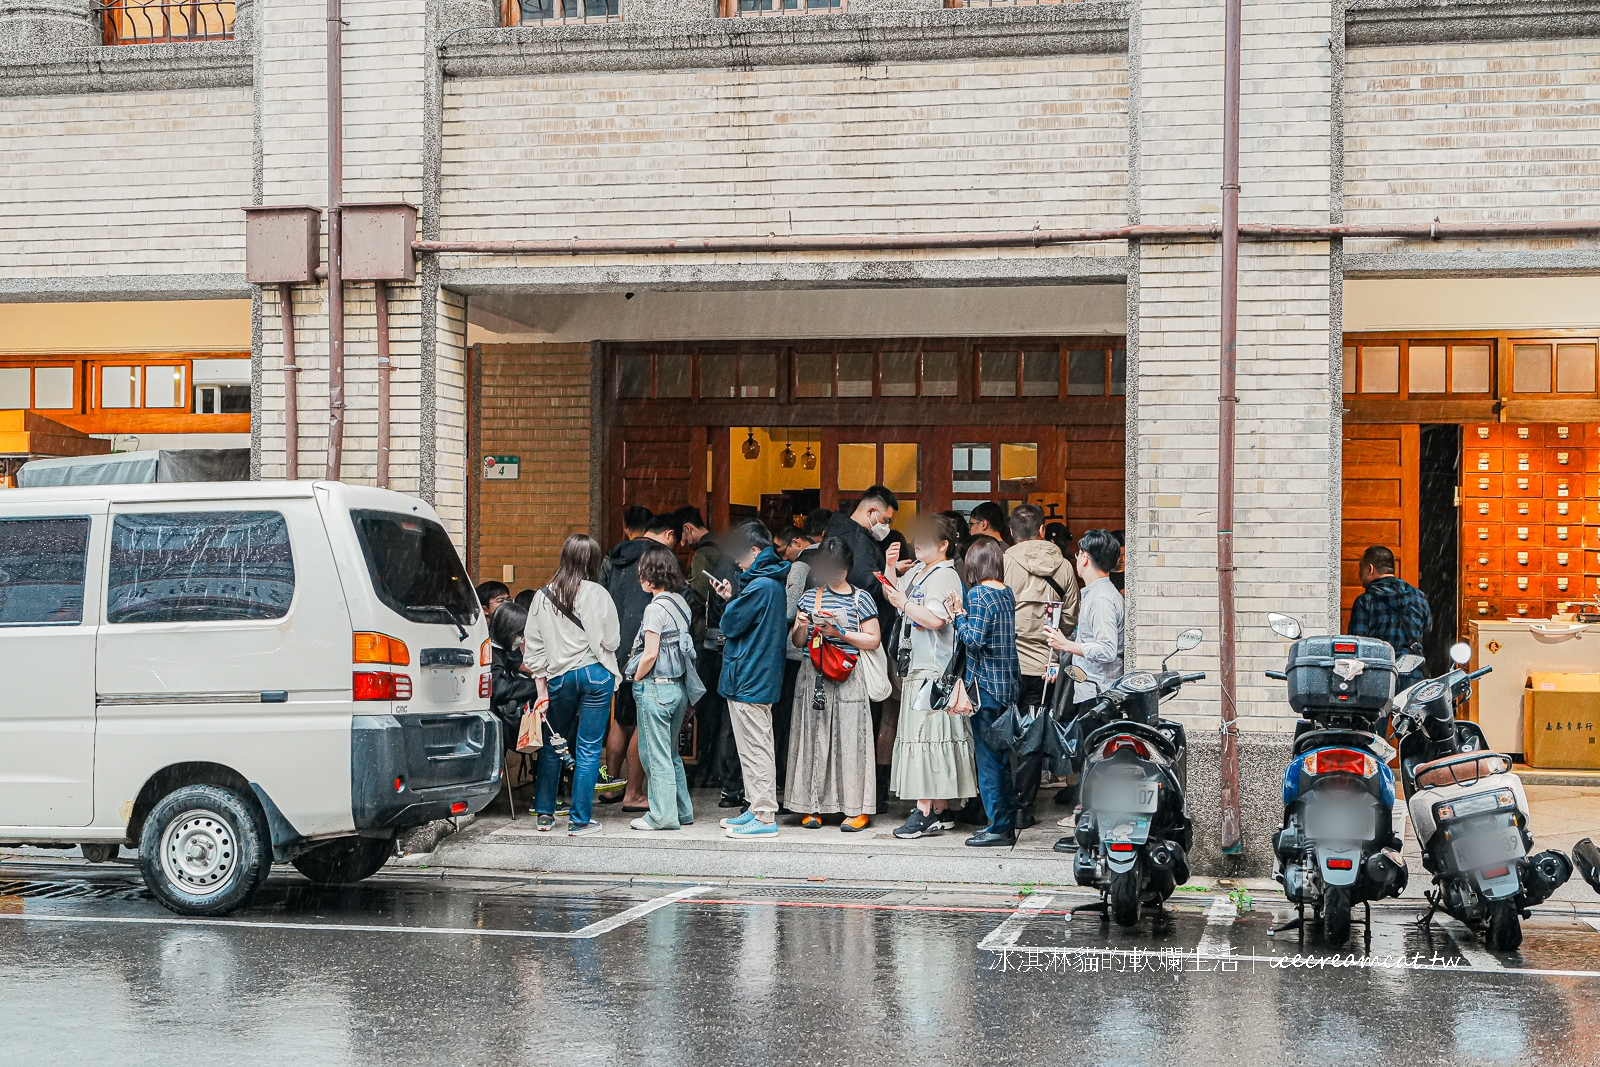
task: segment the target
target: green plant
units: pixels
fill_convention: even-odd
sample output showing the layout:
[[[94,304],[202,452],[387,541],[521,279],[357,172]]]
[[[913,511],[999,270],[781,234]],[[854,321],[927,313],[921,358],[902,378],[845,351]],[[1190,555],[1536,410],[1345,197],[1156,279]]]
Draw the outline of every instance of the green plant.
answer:
[[[1019,897],[1026,899],[1036,894],[1037,890],[1037,883],[1029,883],[1016,886]]]
[[[1245,888],[1241,886],[1232,889],[1228,894],[1228,898],[1240,912],[1248,911],[1253,909],[1253,898],[1250,892]]]

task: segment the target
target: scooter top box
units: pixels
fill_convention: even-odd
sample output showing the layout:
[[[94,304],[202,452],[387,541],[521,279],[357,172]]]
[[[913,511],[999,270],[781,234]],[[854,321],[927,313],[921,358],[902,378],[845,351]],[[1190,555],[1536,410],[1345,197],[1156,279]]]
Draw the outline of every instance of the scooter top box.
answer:
[[[1394,695],[1397,677],[1394,651],[1387,642],[1375,638],[1340,635],[1301,638],[1291,646],[1286,670],[1289,702],[1296,712],[1306,716],[1314,710],[1381,714]]]

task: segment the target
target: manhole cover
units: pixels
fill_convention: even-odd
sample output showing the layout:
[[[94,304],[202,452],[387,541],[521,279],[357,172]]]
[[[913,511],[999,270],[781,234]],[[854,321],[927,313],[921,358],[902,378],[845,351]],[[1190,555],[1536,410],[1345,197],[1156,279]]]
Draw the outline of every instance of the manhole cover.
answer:
[[[778,898],[798,902],[862,901],[879,900],[889,896],[890,892],[861,889],[784,888],[774,887],[770,888],[763,887],[735,893],[744,898]]]
[[[0,880],[0,897],[10,897],[59,900],[68,899],[125,900],[144,899],[148,896],[144,886],[124,883],[106,883]]]

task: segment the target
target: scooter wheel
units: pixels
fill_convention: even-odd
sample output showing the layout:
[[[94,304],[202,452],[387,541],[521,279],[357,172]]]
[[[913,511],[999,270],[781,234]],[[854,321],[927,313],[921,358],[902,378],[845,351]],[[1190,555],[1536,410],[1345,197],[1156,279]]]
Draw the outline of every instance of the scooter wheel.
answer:
[[[1350,888],[1341,886],[1326,887],[1324,899],[1322,920],[1323,938],[1326,943],[1336,947],[1345,945],[1349,940],[1351,932],[1351,916],[1353,900]]]
[[[1124,873],[1114,874],[1111,881],[1109,896],[1111,918],[1116,924],[1123,927],[1132,927],[1138,924],[1140,911],[1140,898],[1137,870]]]
[[[1518,911],[1509,901],[1492,904],[1489,914],[1487,938],[1489,949],[1498,952],[1506,952],[1513,951],[1520,947],[1523,938]]]

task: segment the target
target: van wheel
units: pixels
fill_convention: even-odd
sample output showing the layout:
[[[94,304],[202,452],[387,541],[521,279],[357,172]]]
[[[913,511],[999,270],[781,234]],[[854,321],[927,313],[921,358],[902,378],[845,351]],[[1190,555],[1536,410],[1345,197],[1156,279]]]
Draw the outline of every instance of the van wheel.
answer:
[[[158,901],[169,909],[182,915],[209,916],[228,914],[246,903],[270,873],[271,853],[264,818],[254,802],[229,789],[210,785],[190,785],[178,789],[160,799],[145,820],[139,848],[140,867],[147,886]]]
[[[377,872],[394,853],[393,839],[354,837],[339,839],[319,845],[296,856],[291,862],[298,871],[313,882],[319,884],[340,884],[360,881]]]

